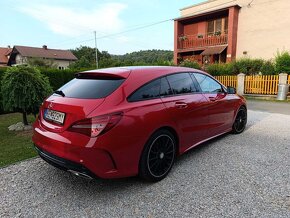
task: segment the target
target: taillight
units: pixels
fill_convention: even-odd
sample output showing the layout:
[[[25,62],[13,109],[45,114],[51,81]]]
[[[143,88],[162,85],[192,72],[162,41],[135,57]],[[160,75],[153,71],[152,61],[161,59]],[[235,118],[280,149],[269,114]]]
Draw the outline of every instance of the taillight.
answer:
[[[103,134],[113,128],[120,120],[123,114],[122,112],[117,112],[119,113],[114,113],[106,115],[99,116],[79,121],[73,124],[68,130],[69,131],[84,134],[91,137],[95,137],[101,134]]]

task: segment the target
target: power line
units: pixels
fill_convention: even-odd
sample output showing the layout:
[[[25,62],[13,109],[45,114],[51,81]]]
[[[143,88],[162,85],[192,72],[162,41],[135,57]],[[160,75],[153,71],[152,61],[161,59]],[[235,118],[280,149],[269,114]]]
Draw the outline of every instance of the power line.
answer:
[[[168,20],[164,20],[149,24],[141,26],[134,28],[129,29],[119,32],[111,34],[104,35],[99,37],[97,37],[96,36],[96,40],[106,38],[110,38],[110,37],[119,35],[130,32],[151,27],[152,26],[158,25],[169,21],[171,21],[174,19],[166,19]],[[76,44],[85,42],[94,41],[95,39],[95,38],[92,38],[90,39],[74,42],[64,43],[61,44]],[[98,32],[100,32],[99,30]]]
[[[134,31],[146,28],[160,24],[170,21],[174,20],[172,19],[169,19],[165,20],[154,23],[139,27],[127,30],[112,34],[110,34],[96,38],[99,39],[105,38],[109,37],[122,34],[125,33]]]

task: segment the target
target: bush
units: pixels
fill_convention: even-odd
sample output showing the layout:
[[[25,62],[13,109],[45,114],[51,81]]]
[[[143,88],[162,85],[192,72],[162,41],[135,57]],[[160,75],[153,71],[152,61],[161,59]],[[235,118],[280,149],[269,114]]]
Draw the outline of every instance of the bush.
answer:
[[[76,70],[68,69],[65,70],[53,69],[50,68],[50,69],[41,68],[40,71],[42,74],[48,77],[50,83],[53,90],[56,90],[69,81],[74,78],[75,73],[80,71]]]
[[[247,75],[252,75],[259,74],[261,71],[262,67],[264,64],[264,60],[262,59],[254,59],[246,58],[242,58],[237,60],[233,62],[232,61],[233,67],[233,73],[236,74],[243,73]]]
[[[289,52],[283,51],[285,52],[277,52],[277,54],[275,58],[275,64],[276,72],[277,74],[282,73],[286,73],[290,74],[290,56]]]
[[[5,67],[0,67],[0,91],[1,89],[1,82],[5,72],[6,72],[7,68]],[[2,96],[0,93],[0,114],[3,114],[4,112],[2,101]]]
[[[224,63],[218,64],[220,63],[213,63],[215,64],[211,64],[206,67],[206,71],[210,74],[214,76],[227,75],[233,75],[233,64],[231,63]]]
[[[180,63],[180,66],[185,67],[187,67],[197,69],[201,69],[200,64],[199,66],[198,62],[189,60],[190,59],[186,59]]]
[[[28,126],[27,118],[27,114],[37,114],[40,106],[43,101],[45,97],[52,93],[52,90],[48,78],[42,75],[39,70],[35,68],[27,66],[19,66],[15,67],[8,68],[3,77],[1,85],[1,91],[3,102],[3,107],[5,111],[21,112],[23,115],[23,123]]]
[[[263,75],[272,75],[276,74],[275,70],[275,66],[273,62],[269,60],[270,61],[265,61],[261,69],[262,76]]]

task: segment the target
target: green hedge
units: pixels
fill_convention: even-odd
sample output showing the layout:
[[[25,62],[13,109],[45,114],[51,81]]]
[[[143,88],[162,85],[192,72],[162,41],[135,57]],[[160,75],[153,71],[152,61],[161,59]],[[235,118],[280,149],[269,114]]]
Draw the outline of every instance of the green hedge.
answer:
[[[2,79],[7,68],[5,67],[0,67],[0,85],[2,80]],[[2,101],[2,95],[0,92],[0,114],[3,114],[4,113]],[[1,91],[1,86],[0,89]]]
[[[55,90],[59,88],[66,83],[72,79],[73,79],[76,72],[76,71],[68,69],[64,70],[52,69],[40,69],[41,73],[47,76],[49,79],[50,84],[54,91]]]
[[[209,65],[208,65],[205,70],[210,74],[214,76],[228,75],[232,75],[234,70],[234,65],[232,63],[228,63],[222,64],[217,63]]]

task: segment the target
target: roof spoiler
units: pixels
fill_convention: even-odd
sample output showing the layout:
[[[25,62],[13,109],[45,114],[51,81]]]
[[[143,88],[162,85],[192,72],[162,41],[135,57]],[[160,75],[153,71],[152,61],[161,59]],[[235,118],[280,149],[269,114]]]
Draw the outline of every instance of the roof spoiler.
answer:
[[[110,73],[98,72],[80,72],[75,74],[75,78],[81,78],[85,79],[86,78],[95,79],[99,78],[106,79],[124,79],[128,78],[124,75]]]
[[[124,68],[105,68],[103,69],[97,69],[93,70],[85,71],[75,74],[76,78],[81,78],[88,77],[93,79],[94,78],[99,78],[118,79],[126,79],[130,75],[131,71],[130,69]]]

